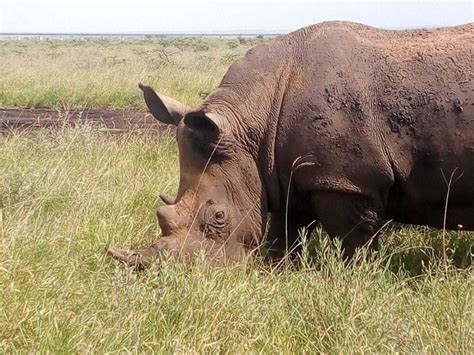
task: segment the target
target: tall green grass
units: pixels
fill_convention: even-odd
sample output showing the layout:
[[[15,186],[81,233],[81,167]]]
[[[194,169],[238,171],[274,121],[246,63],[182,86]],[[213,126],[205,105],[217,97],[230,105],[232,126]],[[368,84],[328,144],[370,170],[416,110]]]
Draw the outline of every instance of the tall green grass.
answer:
[[[111,41],[101,40],[37,41],[33,40],[15,41],[0,41],[0,106],[63,108],[81,107],[106,108],[117,108],[144,107],[142,97],[137,87],[139,81],[153,86],[159,91],[174,97],[190,105],[196,104],[212,90],[216,87],[229,65],[259,40],[238,41],[234,40],[202,39],[192,39],[180,38],[172,39],[137,41]]]
[[[39,131],[28,135],[14,134],[0,138],[0,352],[139,352],[149,351],[187,353],[193,352],[272,353],[306,352],[355,353],[369,352],[440,353],[474,353],[474,276],[472,268],[473,232],[448,232],[448,272],[443,268],[442,232],[425,228],[391,226],[383,235],[381,253],[372,260],[359,262],[356,266],[346,267],[339,261],[337,248],[333,248],[319,228],[295,264],[273,269],[255,258],[236,265],[212,266],[199,259],[190,266],[163,260],[144,273],[137,274],[105,256],[104,246],[111,243],[127,246],[139,246],[152,241],[159,232],[155,219],[155,210],[160,205],[158,192],[176,193],[178,181],[178,158],[174,141],[170,136],[140,135],[112,136],[85,126],[74,129],[67,128],[57,131]]]

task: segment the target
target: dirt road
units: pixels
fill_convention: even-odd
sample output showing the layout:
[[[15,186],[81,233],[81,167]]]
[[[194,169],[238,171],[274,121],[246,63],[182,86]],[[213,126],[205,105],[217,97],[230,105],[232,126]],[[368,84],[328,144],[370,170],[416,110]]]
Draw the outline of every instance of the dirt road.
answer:
[[[61,111],[48,109],[38,109],[0,108],[0,133],[5,134],[18,130],[29,130],[39,128],[60,128],[66,125],[75,126],[86,123],[94,127],[106,129],[117,133],[134,131],[155,130],[159,132],[166,130],[166,126],[158,124],[156,120],[149,114],[145,111],[135,110],[114,110],[92,109],[78,109]]]

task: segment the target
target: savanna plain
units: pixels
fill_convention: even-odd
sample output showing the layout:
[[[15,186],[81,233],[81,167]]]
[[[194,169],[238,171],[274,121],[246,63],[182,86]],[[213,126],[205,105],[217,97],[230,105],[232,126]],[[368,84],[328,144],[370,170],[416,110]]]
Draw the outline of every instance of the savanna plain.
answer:
[[[200,258],[190,264],[160,260],[145,272],[137,273],[106,257],[104,249],[108,243],[131,247],[147,244],[160,235],[154,212],[160,205],[159,192],[176,193],[179,177],[177,148],[172,133],[142,130],[114,134],[84,122],[73,127],[66,122],[58,128],[2,132],[0,143],[0,352],[61,352],[258,353],[386,353],[474,353],[474,232],[447,231],[388,223],[384,227],[380,252],[370,257],[360,254],[355,265],[345,266],[340,260],[338,247],[331,244],[320,227],[311,237],[301,230],[303,249],[298,259],[285,261],[278,266],[265,264],[258,254],[234,265],[210,265]],[[92,40],[88,41],[0,41],[0,107],[53,108],[60,116],[71,108],[129,109],[146,110],[136,83],[143,82],[190,105],[196,105],[216,86],[229,65],[250,47],[263,39],[194,39],[176,38],[127,41]]]

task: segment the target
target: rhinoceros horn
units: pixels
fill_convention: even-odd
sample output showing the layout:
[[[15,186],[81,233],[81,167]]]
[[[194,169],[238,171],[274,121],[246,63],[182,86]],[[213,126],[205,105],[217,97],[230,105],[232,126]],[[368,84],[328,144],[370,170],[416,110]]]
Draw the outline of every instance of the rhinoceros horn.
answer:
[[[162,194],[159,194],[160,199],[167,205],[173,205],[175,203],[176,199],[176,198],[173,197],[166,194],[160,193]]]
[[[181,120],[187,112],[191,111],[191,108],[184,104],[174,99],[162,94],[157,94],[154,89],[149,86],[144,85],[140,83],[139,88],[144,92],[144,98],[149,110],[156,119],[166,124],[178,125]]]
[[[158,221],[162,231],[161,237],[149,246],[145,246],[137,249],[128,250],[112,245],[107,246],[106,249],[107,254],[133,268],[138,271],[140,271],[148,267],[153,260],[159,257],[161,253],[166,251],[175,253],[179,252],[177,245],[178,245],[176,236],[172,234],[172,230],[179,218],[179,216],[173,206],[167,205],[159,208],[157,212]]]
[[[153,246],[145,247],[134,250],[129,250],[123,249],[117,246],[109,245],[106,249],[107,254],[118,260],[123,263],[130,267],[133,267],[136,271],[141,271],[148,267],[158,254],[158,249]]]

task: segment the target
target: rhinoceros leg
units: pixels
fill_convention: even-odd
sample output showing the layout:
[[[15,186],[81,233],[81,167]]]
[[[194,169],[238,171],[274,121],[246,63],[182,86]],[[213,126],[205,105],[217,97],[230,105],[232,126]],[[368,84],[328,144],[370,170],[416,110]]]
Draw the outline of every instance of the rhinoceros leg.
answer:
[[[322,225],[331,238],[338,238],[342,240],[343,254],[345,260],[350,259],[354,254],[357,248],[366,247],[370,250],[376,250],[378,246],[378,233],[382,224],[383,206],[381,200],[369,198],[361,195],[335,192],[318,192],[313,195],[313,203],[315,210]]]
[[[301,211],[295,212],[289,211],[287,216],[283,213],[272,213],[267,237],[268,253],[268,258],[273,261],[283,258],[286,254],[293,255],[297,255],[297,252],[301,250],[299,234],[301,228],[306,228],[306,230],[310,235],[316,224],[315,219],[310,215]]]

